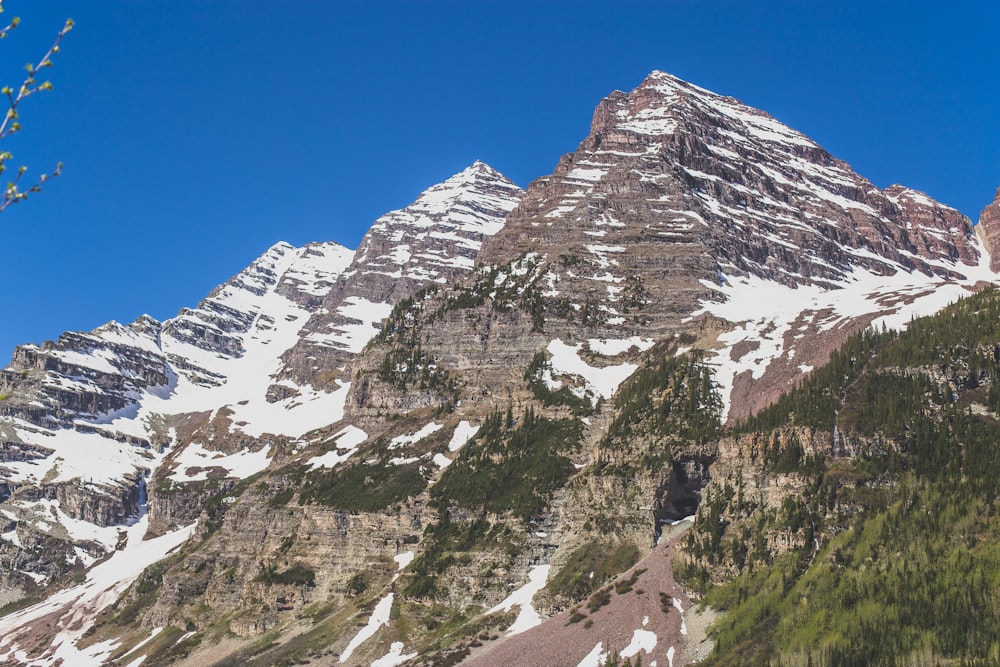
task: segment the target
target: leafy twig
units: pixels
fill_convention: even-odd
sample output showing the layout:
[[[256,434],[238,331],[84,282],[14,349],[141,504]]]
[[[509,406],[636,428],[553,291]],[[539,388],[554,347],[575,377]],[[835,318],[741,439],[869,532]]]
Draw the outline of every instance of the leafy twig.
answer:
[[[49,80],[38,82],[37,75],[44,69],[52,66],[52,57],[59,52],[61,41],[74,25],[72,19],[67,19],[62,29],[58,32],[54,41],[48,50],[36,64],[29,63],[26,67],[27,75],[17,89],[7,86],[0,89],[0,93],[7,97],[8,109],[0,123],[0,141],[22,130],[19,120],[19,106],[24,99],[41,91],[51,90],[53,86]],[[7,183],[3,190],[3,197],[0,203],[0,212],[15,203],[27,198],[30,193],[38,192],[45,181],[61,173],[62,165],[60,162],[52,172],[42,174],[36,182],[26,189],[19,187],[20,179],[28,169],[24,166],[19,167],[16,177]],[[6,38],[20,24],[20,18],[14,17],[9,24],[0,29],[0,39]],[[14,156],[8,151],[0,151],[0,173],[6,170],[6,164]],[[3,10],[3,0],[0,0],[0,14]]]

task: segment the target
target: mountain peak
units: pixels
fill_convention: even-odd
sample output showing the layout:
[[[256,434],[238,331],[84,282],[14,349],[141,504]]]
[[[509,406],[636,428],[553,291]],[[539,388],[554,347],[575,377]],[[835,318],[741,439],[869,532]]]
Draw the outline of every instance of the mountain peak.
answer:
[[[885,193],[802,134],[760,110],[655,69],[631,92],[614,91],[597,105],[590,133],[574,153],[564,157],[552,176],[536,180],[499,238],[489,243],[479,261],[499,263],[542,246],[552,257],[567,253],[567,246],[580,246],[588,256],[586,237],[599,238],[610,247],[632,247],[640,239],[659,238],[673,244],[669,251],[676,257],[689,256],[704,273],[697,277],[712,283],[718,269],[725,275],[751,275],[788,284],[843,285],[860,268],[881,276],[917,270],[927,274],[956,275],[979,263],[970,223],[957,210],[946,208],[919,192],[899,187]],[[604,276],[603,260],[595,258],[594,276]]]

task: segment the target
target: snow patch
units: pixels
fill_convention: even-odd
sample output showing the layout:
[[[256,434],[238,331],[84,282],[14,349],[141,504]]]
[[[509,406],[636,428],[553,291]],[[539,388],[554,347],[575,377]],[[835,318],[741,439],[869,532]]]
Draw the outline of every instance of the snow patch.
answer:
[[[534,595],[543,588],[549,575],[550,565],[533,566],[528,574],[529,580],[526,584],[513,592],[503,601],[489,610],[486,614],[491,614],[502,611],[507,613],[515,606],[520,606],[520,611],[513,625],[508,629],[507,636],[513,636],[541,624],[541,618],[531,604]]]
[[[459,450],[472,439],[479,430],[480,426],[474,426],[465,420],[461,420],[458,424],[455,429],[453,436],[448,445],[449,452],[455,452]]]
[[[415,652],[408,654],[403,654],[404,646],[404,642],[393,642],[390,647],[390,651],[384,656],[374,661],[370,667],[396,667],[416,657],[419,653]]]
[[[354,637],[341,654],[339,661],[342,664],[346,662],[354,651],[364,642],[374,635],[382,626],[388,623],[394,599],[394,593],[389,593],[377,604],[370,617],[367,623]]]
[[[625,339],[589,339],[588,344],[593,352],[606,356],[616,356],[629,350],[634,347],[641,351],[645,351],[649,349],[654,345],[655,341],[650,338],[644,338],[637,336],[633,336]]]
[[[578,663],[577,667],[601,667],[606,662],[607,654],[603,652],[603,642],[598,642],[590,652]]]
[[[648,653],[652,653],[658,641],[657,635],[651,631],[640,629],[636,629],[629,644],[620,653],[621,657],[629,658],[635,656],[641,651]]]
[[[0,618],[0,662],[8,663],[25,654],[18,643],[22,635],[31,631],[31,626],[50,614],[60,615],[56,625],[59,630],[49,648],[31,664],[47,667],[57,664],[72,665],[91,665],[104,664],[119,645],[119,640],[110,640],[82,648],[77,645],[100,612],[115,601],[145,568],[174,551],[193,534],[195,524],[149,540],[142,540],[148,527],[148,517],[144,516],[132,526],[121,529],[126,539],[125,547],[91,569],[83,583],[57,592],[41,602]]]
[[[391,450],[406,446],[413,445],[443,428],[443,424],[438,424],[432,421],[416,432],[395,437],[390,442],[387,449]]]
[[[552,356],[550,363],[555,374],[576,375],[582,377],[593,394],[607,399],[612,397],[620,385],[637,370],[638,366],[629,362],[618,365],[598,368],[588,365],[579,355],[582,344],[573,346],[565,344],[559,339],[553,339],[546,348]]]
[[[357,447],[366,440],[368,436],[362,429],[349,425],[329,438],[335,441],[335,449],[321,455],[314,457],[308,461],[312,469],[321,467],[332,468],[347,459],[357,451]]]
[[[176,458],[176,469],[167,478],[179,482],[201,481],[207,479],[214,468],[222,468],[225,472],[224,476],[243,479],[263,470],[269,465],[270,444],[257,451],[243,451],[228,455],[205,449],[201,443],[191,443],[180,452]],[[197,472],[188,474],[187,470],[197,468]]]

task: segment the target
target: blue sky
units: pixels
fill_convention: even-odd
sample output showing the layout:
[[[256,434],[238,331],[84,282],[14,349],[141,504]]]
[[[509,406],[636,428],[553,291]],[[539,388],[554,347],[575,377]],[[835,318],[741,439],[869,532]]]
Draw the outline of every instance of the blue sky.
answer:
[[[375,217],[411,202],[420,191],[481,158],[523,186],[547,173],[585,137],[595,105],[613,89],[629,90],[657,68],[760,108],[808,135],[881,187],[898,181],[927,193],[975,218],[1000,184],[1000,54],[995,37],[1000,8],[989,2],[766,1],[554,2],[371,2],[219,0],[6,0],[4,18],[20,15],[22,26],[0,45],[0,83],[16,85],[23,64],[40,56],[67,16],[77,21],[49,74],[56,90],[28,100],[22,109],[23,133],[2,145],[35,174],[62,160],[65,170],[43,193],[0,214],[0,243],[6,280],[0,292],[0,356],[6,360],[13,346],[148,313],[162,320],[197,301],[275,242],[335,240],[354,248]]]

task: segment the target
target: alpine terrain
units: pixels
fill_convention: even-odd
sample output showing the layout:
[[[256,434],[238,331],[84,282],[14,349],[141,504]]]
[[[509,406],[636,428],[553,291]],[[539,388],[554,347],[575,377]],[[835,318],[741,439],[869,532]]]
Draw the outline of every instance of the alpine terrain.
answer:
[[[0,376],[0,642],[0,662],[32,665],[646,665],[822,665],[997,664],[1000,659],[1000,456],[1000,291],[1000,190],[975,227],[963,214],[903,185],[879,189],[808,138],[763,112],[655,70],[632,92],[614,92],[598,104],[588,136],[525,191],[480,161],[375,221],[355,252],[333,242],[274,246],[197,305],[162,323],[149,317],[18,348]]]

